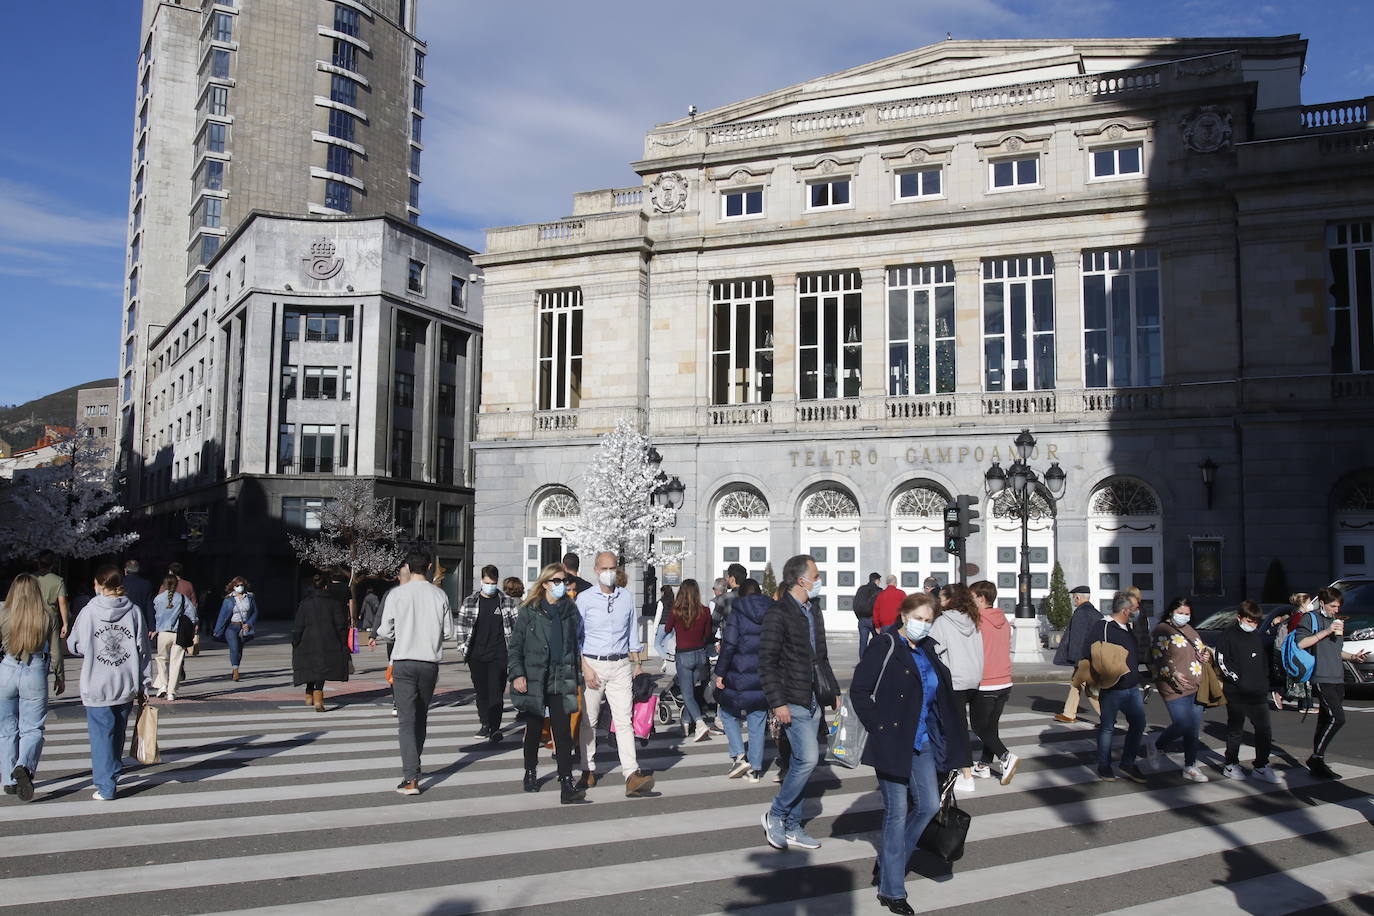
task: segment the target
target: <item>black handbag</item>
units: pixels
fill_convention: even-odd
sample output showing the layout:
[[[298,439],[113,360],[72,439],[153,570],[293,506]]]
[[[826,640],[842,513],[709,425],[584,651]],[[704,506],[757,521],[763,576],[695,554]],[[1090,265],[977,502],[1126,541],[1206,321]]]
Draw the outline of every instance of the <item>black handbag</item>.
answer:
[[[178,615],[176,623],[176,645],[184,649],[190,648],[194,641],[196,624],[183,612]]]
[[[971,815],[958,806],[955,796],[954,785],[959,771],[952,771],[948,775],[941,794],[940,808],[925,829],[918,842],[918,847],[939,857],[949,864],[963,857],[965,843],[971,820]]]
[[[836,707],[840,693],[840,688],[835,676],[828,663],[823,661],[818,657],[813,657],[813,687],[818,703],[821,707]]]

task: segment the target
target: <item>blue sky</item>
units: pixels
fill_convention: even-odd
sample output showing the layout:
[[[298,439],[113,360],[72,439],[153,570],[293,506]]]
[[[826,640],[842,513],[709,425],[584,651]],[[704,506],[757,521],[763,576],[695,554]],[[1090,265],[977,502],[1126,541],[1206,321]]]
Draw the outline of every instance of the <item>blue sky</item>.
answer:
[[[745,4],[706,0],[690,5],[601,0],[593,3],[420,0],[420,34],[430,44],[422,223],[481,251],[482,228],[554,218],[569,212],[572,192],[635,183],[627,163],[641,155],[644,130],[684,114],[689,103],[703,110],[943,39],[947,31],[959,38],[1039,38],[1302,34],[1310,41],[1303,101],[1310,103],[1374,95],[1374,65],[1367,56],[1374,6],[1369,0],[1153,0],[824,0]],[[140,6],[138,0],[71,0],[10,5],[0,60],[9,109],[0,141],[0,311],[5,327],[0,403],[14,403],[117,372],[121,281]]]

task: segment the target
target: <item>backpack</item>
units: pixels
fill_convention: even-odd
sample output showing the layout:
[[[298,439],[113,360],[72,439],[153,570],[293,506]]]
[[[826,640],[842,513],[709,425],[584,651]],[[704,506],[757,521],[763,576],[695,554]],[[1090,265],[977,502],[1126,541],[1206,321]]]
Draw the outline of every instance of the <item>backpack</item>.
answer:
[[[1310,651],[1299,647],[1296,628],[1284,638],[1280,650],[1281,665],[1286,676],[1299,683],[1305,683],[1309,681],[1315,669],[1315,655]],[[1310,625],[1313,633],[1317,632],[1317,622],[1314,618]],[[1306,623],[1308,616],[1316,617],[1309,611],[1303,618]]]

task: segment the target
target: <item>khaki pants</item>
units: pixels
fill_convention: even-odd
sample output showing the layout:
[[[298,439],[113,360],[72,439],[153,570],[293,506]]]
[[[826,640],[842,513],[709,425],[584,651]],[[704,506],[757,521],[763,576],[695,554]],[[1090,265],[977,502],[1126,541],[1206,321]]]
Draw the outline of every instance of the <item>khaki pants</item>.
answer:
[[[1063,715],[1070,718],[1076,718],[1080,703],[1080,691],[1077,687],[1070,685],[1068,695],[1063,710]],[[1094,709],[1100,717],[1101,711],[1100,704],[1096,696],[1089,694],[1088,699]]]
[[[601,709],[603,694],[607,700],[616,729],[615,733],[621,768],[626,779],[638,769],[632,719],[633,706],[632,687],[632,665],[629,660],[603,661],[589,658],[585,660],[600,680],[600,687],[594,690],[588,685],[584,690],[585,711],[579,729],[580,768],[589,772],[595,772],[596,729]]]
[[[157,633],[156,661],[157,671],[153,686],[156,691],[165,689],[170,699],[174,698],[181,675],[185,650],[176,643],[176,631]]]

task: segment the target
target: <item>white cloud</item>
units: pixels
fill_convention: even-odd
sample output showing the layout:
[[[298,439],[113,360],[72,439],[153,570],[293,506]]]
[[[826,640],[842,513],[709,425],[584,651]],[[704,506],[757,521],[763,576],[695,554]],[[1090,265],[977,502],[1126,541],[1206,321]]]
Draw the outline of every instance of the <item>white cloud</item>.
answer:
[[[126,227],[124,218],[80,211],[32,186],[0,179],[0,242],[17,242],[27,246],[43,245],[78,246],[122,246],[126,239]]]

